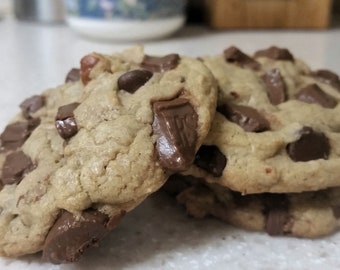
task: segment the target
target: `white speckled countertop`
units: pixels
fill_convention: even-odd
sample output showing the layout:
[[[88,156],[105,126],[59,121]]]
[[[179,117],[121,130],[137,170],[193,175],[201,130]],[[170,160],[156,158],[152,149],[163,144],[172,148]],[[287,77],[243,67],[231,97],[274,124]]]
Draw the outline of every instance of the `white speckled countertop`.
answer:
[[[340,269],[340,233],[322,239],[308,240],[278,237],[274,239],[263,233],[247,232],[233,228],[213,219],[197,220],[188,218],[172,199],[162,194],[156,194],[147,200],[133,212],[129,213],[120,225],[97,249],[91,249],[79,264],[58,266],[40,263],[37,255],[14,260],[0,258],[0,269],[24,269],[29,270],[44,269],[136,269],[140,270],[149,269],[262,269]],[[17,22],[10,18],[0,20],[0,83],[1,87],[0,110],[0,129],[2,130],[10,118],[19,111],[17,105],[25,98],[62,83],[66,74],[71,67],[77,66],[81,57],[91,51],[97,51],[107,53],[119,51],[135,44],[121,43],[117,44],[86,40],[76,35],[66,25],[46,25]],[[219,53],[228,46],[235,45],[247,53],[252,53],[258,49],[276,45],[287,48],[295,55],[306,61],[313,68],[328,68],[340,74],[340,26],[335,26],[326,31],[212,31],[203,27],[196,26],[185,28],[175,36],[168,39],[143,43],[147,53],[160,54],[175,52],[192,56]]]

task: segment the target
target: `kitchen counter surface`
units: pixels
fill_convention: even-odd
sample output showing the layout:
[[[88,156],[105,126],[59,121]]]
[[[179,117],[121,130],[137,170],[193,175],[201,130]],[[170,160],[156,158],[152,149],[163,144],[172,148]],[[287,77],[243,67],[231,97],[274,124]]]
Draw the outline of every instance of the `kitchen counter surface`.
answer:
[[[213,219],[199,220],[188,218],[172,199],[160,193],[151,197],[126,217],[120,225],[99,248],[90,251],[79,264],[57,266],[40,263],[37,255],[29,256],[16,260],[0,258],[0,269],[146,269],[304,269],[340,269],[340,233],[322,239],[310,240],[279,237],[274,238],[262,233],[247,232],[233,228]],[[79,66],[79,61],[82,56],[93,51],[107,53],[116,52],[134,45],[136,43],[117,43],[83,39],[77,35],[65,25],[47,25],[18,22],[11,18],[0,20],[0,79],[1,87],[0,110],[0,129],[2,130],[11,117],[19,111],[18,104],[25,98],[49,88],[63,83],[66,73],[73,67]],[[220,53],[229,46],[234,45],[251,55],[255,50],[275,45],[287,48],[296,56],[304,60],[314,69],[328,68],[340,75],[340,27],[335,26],[328,30],[308,31],[214,31],[202,26],[187,26],[176,35],[167,39],[143,42],[146,52],[152,54],[162,54],[175,52],[192,56]]]

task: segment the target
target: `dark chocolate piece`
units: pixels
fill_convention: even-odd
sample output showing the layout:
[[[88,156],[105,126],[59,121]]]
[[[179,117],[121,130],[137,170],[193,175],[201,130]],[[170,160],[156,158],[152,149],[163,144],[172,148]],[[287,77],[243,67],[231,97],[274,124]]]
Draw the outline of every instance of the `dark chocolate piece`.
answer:
[[[289,222],[289,212],[288,214],[289,207],[289,200],[285,194],[263,194],[264,211],[264,215],[266,216],[265,230],[270,236],[282,235],[286,233],[285,229],[285,225]]]
[[[31,118],[27,120],[28,124],[28,127],[31,133],[36,127],[38,127],[40,125],[41,121],[41,119],[39,118]]]
[[[26,99],[19,105],[25,118],[30,118],[30,114],[35,112],[41,108],[45,105],[45,97],[40,95],[35,95],[31,97]]]
[[[180,56],[177,54],[171,54],[161,57],[157,57],[153,56],[145,55],[142,64],[141,62],[141,67],[152,72],[163,72],[176,68],[180,60]]]
[[[225,50],[224,49],[224,54],[225,60],[229,63],[234,63],[242,67],[251,69],[256,70],[260,69],[260,65],[257,61],[245,54],[240,50],[237,48],[233,46],[232,46]]]
[[[272,46],[267,49],[261,50],[257,50],[259,51],[255,52],[254,57],[265,57],[276,60],[281,60],[294,61],[294,57],[293,56],[289,51],[288,49],[283,48],[279,48],[275,46]]]
[[[165,168],[171,171],[181,171],[187,169],[193,163],[195,155],[197,139],[197,126],[198,117],[193,107],[187,99],[181,98],[175,98],[177,99],[166,101],[158,101],[153,104],[154,117],[153,128],[154,133],[158,135],[157,143],[156,146],[161,164]]]
[[[75,102],[70,104],[59,107],[58,110],[56,117],[55,125],[59,134],[63,139],[67,139],[72,137],[73,136],[77,133],[78,129],[76,121],[74,117],[74,111],[79,105],[80,104]]]
[[[329,95],[322,90],[317,84],[310,84],[300,90],[298,94],[297,92],[296,98],[301,101],[308,103],[314,103],[326,108],[332,108],[336,107],[337,103],[337,101],[333,96]]]
[[[270,101],[273,105],[277,105],[287,100],[287,94],[286,85],[280,72],[278,69],[273,69],[268,71],[263,75],[261,77],[262,80],[266,86],[267,90],[268,97]]]
[[[214,177],[218,177],[222,176],[223,171],[227,163],[227,159],[226,158],[223,154],[218,148],[217,146],[211,145],[202,145],[198,151],[195,157],[195,162],[194,160],[195,165],[207,171],[213,175]]]
[[[229,120],[237,124],[241,127],[248,132],[260,132],[265,131],[270,129],[270,125],[268,121],[255,109],[247,106],[233,104],[229,103],[231,104],[227,104],[217,107],[217,111],[221,113]]]
[[[118,80],[118,88],[126,91],[130,93],[134,93],[137,90],[142,86],[152,77],[153,73],[147,70],[132,70],[120,76]]]
[[[8,156],[7,156],[3,165],[2,172],[1,180],[4,185],[18,184],[23,179],[25,175],[31,171],[34,167],[31,159],[21,151],[20,151],[9,154]]]
[[[65,83],[70,82],[75,82],[79,80],[80,78],[80,69],[76,68],[72,68],[68,73],[65,79]]]
[[[304,127],[301,131],[301,136],[298,140],[287,145],[287,152],[290,157],[293,161],[306,161],[320,159],[328,159],[329,154],[330,150],[330,146],[328,138],[323,133],[314,131],[311,127]]]
[[[69,263],[78,261],[85,250],[93,246],[97,246],[99,241],[105,237],[117,224],[124,214],[121,214],[111,219],[106,215],[96,210],[91,209],[83,212],[81,216],[77,217],[66,211],[63,211],[47,235],[43,249],[43,253],[42,257],[44,261],[49,261],[54,264]]]
[[[99,59],[93,55],[90,54],[83,57],[80,62],[80,67],[81,65],[80,72],[80,76],[83,83],[85,85],[91,80],[90,75],[91,72],[94,67],[99,61]]]
[[[0,136],[1,144],[1,151],[15,150],[21,146],[23,145],[26,140],[30,135],[35,128],[40,124],[40,119],[38,118],[32,118],[27,121],[23,121],[17,122],[7,125],[4,131]]]
[[[339,91],[340,91],[340,79],[338,75],[329,70],[321,69],[322,70],[318,70],[312,73],[312,76],[322,82],[328,84],[332,86]]]

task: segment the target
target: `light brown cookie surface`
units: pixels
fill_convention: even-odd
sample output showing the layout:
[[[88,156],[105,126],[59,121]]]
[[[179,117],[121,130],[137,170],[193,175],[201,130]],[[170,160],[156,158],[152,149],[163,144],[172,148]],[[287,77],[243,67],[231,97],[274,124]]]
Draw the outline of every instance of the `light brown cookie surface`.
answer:
[[[66,100],[57,106],[48,126],[39,126],[24,143],[20,150],[33,161],[34,167],[29,171],[25,171],[19,181],[14,183],[5,183],[0,193],[0,205],[2,209],[0,217],[0,253],[5,256],[18,256],[43,250],[43,259],[58,263],[77,261],[87,247],[93,245],[113,229],[124,214],[134,208],[151,193],[160,188],[170,174],[188,168],[193,162],[195,153],[208,132],[215,111],[217,92],[216,82],[209,70],[198,60],[173,54],[162,57],[147,56],[139,47],[125,52],[113,55],[89,54],[81,60],[80,75],[82,94],[78,100]],[[35,156],[35,145],[40,145],[41,151]],[[51,91],[58,94],[65,85]],[[57,150],[58,159],[52,158]],[[41,170],[48,170],[47,174],[41,174]],[[42,160],[47,156],[49,161]],[[1,178],[3,182],[4,168]]]
[[[54,197],[47,194],[50,187],[49,179],[54,172],[63,165],[64,140],[58,134],[55,127],[55,116],[59,107],[65,104],[79,101],[83,93],[83,85],[76,79],[54,89],[50,89],[40,94],[27,99],[20,104],[21,112],[11,120],[1,135],[0,172],[1,178],[0,205],[1,209],[0,220],[0,253],[4,256],[15,256],[38,251],[48,230],[56,217],[57,213],[53,208],[54,202]]]
[[[248,230],[264,231],[273,236],[289,236],[307,238],[315,238],[328,235],[338,230],[340,226],[339,213],[340,199],[339,201],[340,189],[335,188],[313,192],[291,193],[284,194],[274,193],[270,193],[242,195],[229,189],[216,184],[208,184],[202,179],[196,179],[192,177],[173,176],[165,188],[173,194],[177,194],[177,200],[179,204],[183,205],[189,215],[198,218],[215,217],[231,225]],[[186,182],[186,186],[182,185]]]
[[[203,58],[204,62],[216,77],[220,88],[218,101],[217,114],[203,146],[198,152],[195,163],[185,174],[203,178],[210,183],[216,183],[244,194],[270,192],[280,193],[310,191],[339,186],[340,172],[338,168],[340,161],[340,104],[340,81],[338,76],[326,70],[312,71],[299,60],[294,58],[287,50],[274,47],[267,50],[257,52],[254,58],[249,57],[235,48],[229,48],[221,55]]]

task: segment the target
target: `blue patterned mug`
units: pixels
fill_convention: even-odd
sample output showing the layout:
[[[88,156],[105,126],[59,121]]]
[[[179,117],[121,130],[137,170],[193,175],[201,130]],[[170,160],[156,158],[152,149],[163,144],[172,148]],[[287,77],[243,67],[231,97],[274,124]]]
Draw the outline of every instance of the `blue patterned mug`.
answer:
[[[185,14],[186,0],[66,0],[67,14],[67,21],[71,27],[81,34],[102,39],[119,40],[139,40],[157,38],[168,36],[183,26],[185,19]]]

